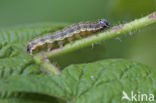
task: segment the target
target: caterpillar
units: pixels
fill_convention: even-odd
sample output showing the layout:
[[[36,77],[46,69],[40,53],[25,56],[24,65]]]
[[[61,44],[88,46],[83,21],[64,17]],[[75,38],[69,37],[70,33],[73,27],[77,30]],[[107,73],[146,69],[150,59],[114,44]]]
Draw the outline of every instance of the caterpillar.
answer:
[[[34,51],[44,48],[45,48],[49,51],[50,51],[57,48],[62,47],[67,43],[72,42],[74,40],[81,39],[79,38],[85,37],[87,36],[103,30],[104,30],[104,29],[109,27],[109,24],[107,20],[105,19],[99,19],[98,21],[94,22],[82,22],[74,24],[68,27],[65,27],[64,29],[56,31],[57,32],[49,33],[47,34],[33,39],[28,43],[27,48],[28,53],[32,55]]]

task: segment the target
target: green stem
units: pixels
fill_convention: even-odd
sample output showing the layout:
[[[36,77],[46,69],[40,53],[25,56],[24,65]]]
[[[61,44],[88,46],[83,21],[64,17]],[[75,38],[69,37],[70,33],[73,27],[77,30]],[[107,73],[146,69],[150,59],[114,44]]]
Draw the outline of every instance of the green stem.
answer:
[[[62,48],[61,48],[54,50],[53,50],[49,52],[45,52],[44,55],[49,58],[53,58],[53,57],[61,55],[78,49],[92,44],[100,41],[106,40],[106,39],[114,37],[120,35],[124,34],[133,30],[139,29],[151,24],[156,23],[156,12],[153,12],[153,13],[149,15],[133,21],[125,24],[120,24],[122,25],[115,26],[111,28],[106,31],[102,32],[84,39],[78,40],[72,43],[70,43],[66,45]],[[42,54],[36,54],[38,55],[34,56],[35,61],[39,64],[41,64],[42,67],[47,71],[51,73],[58,74],[60,74],[60,71],[48,61],[48,62],[43,61],[40,59],[44,57],[40,55]]]
[[[135,20],[131,22],[124,24],[123,24],[116,26],[113,27],[108,30],[97,34],[84,39],[78,40],[72,43],[70,43],[66,45],[62,48],[48,52],[45,52],[45,55],[49,58],[50,58],[64,54],[78,49],[92,44],[100,41],[106,40],[106,39],[114,37],[120,35],[124,34],[133,30],[135,30],[146,26],[150,24],[156,23],[156,12],[153,13],[145,17],[138,19]]]
[[[49,59],[42,53],[38,54],[38,55],[34,57],[35,62],[38,64],[40,64],[42,70],[46,72],[46,73],[53,74],[57,74],[57,75],[61,73],[59,69],[54,65],[50,63]]]

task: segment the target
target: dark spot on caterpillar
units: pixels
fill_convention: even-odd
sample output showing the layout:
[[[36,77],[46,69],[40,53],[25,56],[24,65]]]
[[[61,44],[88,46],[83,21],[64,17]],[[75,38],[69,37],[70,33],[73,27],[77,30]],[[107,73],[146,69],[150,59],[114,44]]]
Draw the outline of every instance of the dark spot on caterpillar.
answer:
[[[53,50],[63,46],[69,42],[71,42],[71,40],[74,40],[81,39],[81,37],[87,37],[87,36],[95,33],[96,32],[100,32],[98,31],[104,30],[104,29],[109,27],[109,25],[108,21],[104,19],[101,19],[95,22],[86,22],[74,24],[71,26],[65,28],[61,30],[51,33],[49,33],[46,35],[41,36],[34,39],[29,42],[27,47],[27,51],[31,54],[33,53],[33,51],[39,50],[44,48],[48,48],[48,50]]]
[[[30,47],[31,46],[27,45],[27,52],[31,53],[30,52]]]

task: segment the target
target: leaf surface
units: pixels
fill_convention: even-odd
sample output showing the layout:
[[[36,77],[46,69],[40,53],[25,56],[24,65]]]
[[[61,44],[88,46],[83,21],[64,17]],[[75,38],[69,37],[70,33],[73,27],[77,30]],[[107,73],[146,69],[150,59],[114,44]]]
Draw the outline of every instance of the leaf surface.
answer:
[[[140,92],[143,93],[155,94],[156,88],[156,70],[148,67],[139,63],[133,62],[128,61],[120,59],[112,59],[110,60],[105,60],[92,63],[75,65],[72,65],[64,69],[61,75],[42,75],[18,76],[20,75],[15,76],[11,76],[7,78],[1,79],[0,84],[0,91],[7,91],[27,93],[35,93],[42,94],[50,96],[70,102],[75,103],[110,103],[108,102],[114,103],[129,102],[126,100],[121,100],[122,96],[122,92],[125,91],[129,96],[132,90],[136,93]]]

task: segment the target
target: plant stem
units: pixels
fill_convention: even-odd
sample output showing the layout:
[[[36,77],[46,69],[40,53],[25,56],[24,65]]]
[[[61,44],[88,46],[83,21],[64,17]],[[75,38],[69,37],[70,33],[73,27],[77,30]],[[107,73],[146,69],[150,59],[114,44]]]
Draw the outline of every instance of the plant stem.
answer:
[[[124,24],[120,24],[122,25],[115,26],[106,31],[102,32],[84,39],[78,40],[72,43],[70,43],[66,45],[62,48],[48,52],[45,52],[45,55],[49,58],[50,58],[60,55],[73,51],[78,49],[92,44],[100,41],[106,40],[106,39],[114,37],[120,35],[124,34],[133,30],[135,30],[146,26],[150,24],[156,23],[156,12],[153,13],[145,17],[138,19],[135,20],[131,22]]]
[[[40,64],[41,68],[42,71],[50,74],[57,74],[57,75],[61,73],[59,69],[54,65],[50,63],[49,59],[42,53],[38,54],[38,55],[34,57],[35,62],[38,64]]]
[[[44,52],[44,55],[49,58],[53,58],[53,57],[61,55],[78,49],[92,44],[98,42],[114,37],[120,35],[124,34],[133,30],[139,29],[151,24],[156,23],[156,12],[153,12],[153,13],[139,19],[137,19],[131,22],[124,24],[120,24],[122,25],[115,26],[105,31],[89,37],[87,38],[83,38],[85,39],[78,40],[72,43],[70,43],[66,45],[62,48],[61,48],[54,50],[53,50],[49,52]],[[44,58],[40,55],[42,54],[36,54],[38,55],[34,56],[35,61],[39,64],[41,64],[43,68],[45,68],[46,71],[56,74],[60,74],[59,70],[48,61],[49,62],[42,61],[41,58]]]

